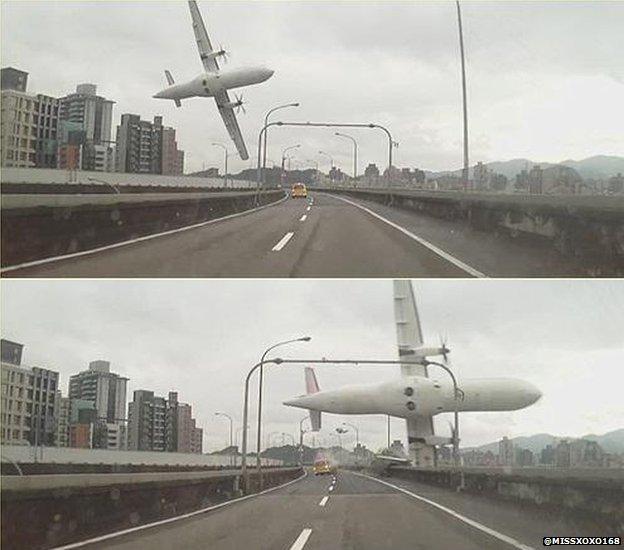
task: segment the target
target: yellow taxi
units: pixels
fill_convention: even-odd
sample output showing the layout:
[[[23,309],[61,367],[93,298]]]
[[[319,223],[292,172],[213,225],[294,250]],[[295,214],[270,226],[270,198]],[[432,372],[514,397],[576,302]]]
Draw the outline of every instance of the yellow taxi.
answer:
[[[294,198],[307,198],[307,190],[306,186],[302,183],[297,183],[295,184],[294,184],[291,190],[291,197]]]

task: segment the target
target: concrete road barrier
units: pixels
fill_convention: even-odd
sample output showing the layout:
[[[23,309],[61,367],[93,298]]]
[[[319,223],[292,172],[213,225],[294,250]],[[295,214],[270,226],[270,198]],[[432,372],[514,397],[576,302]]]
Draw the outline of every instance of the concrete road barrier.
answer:
[[[127,194],[75,195],[14,194],[2,196],[2,267],[80,252],[200,223],[253,209],[257,194],[253,191],[232,192]],[[259,194],[259,205],[266,205],[278,201],[285,195],[282,190],[271,190]]]
[[[524,238],[549,242],[555,251],[565,256],[581,257],[589,275],[624,275],[624,196],[586,195],[531,195],[473,192],[367,188],[319,187],[317,190],[382,204],[450,221],[464,223],[476,229],[515,239]]]
[[[471,493],[490,497],[516,501],[525,505],[542,507],[569,517],[581,517],[595,521],[596,527],[603,527],[609,532],[624,532],[624,471],[605,469],[586,469],[580,470],[537,468],[508,469],[500,468],[428,469],[424,468],[392,467],[386,472],[391,477],[448,487],[457,488],[463,483],[462,490]]]
[[[2,477],[1,508],[2,529],[1,533],[2,549],[44,549],[63,545],[179,515],[218,504],[239,496],[240,471],[208,472],[176,472],[125,474],[87,474],[16,476]],[[301,468],[273,468],[263,471],[264,489],[280,485],[301,476]],[[257,474],[254,470],[250,475],[253,482]]]

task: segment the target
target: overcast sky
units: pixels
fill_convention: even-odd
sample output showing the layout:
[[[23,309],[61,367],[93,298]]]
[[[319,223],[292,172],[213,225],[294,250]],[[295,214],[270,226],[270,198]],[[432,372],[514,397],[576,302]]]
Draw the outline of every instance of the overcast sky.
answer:
[[[38,281],[3,280],[2,337],[25,344],[24,364],[59,370],[64,395],[70,375],[85,369],[90,360],[111,360],[112,370],[129,378],[129,397],[135,389],[149,389],[165,397],[170,390],[178,391],[181,400],[192,404],[209,451],[226,445],[228,422],[212,415],[216,410],[230,413],[241,426],[244,375],[270,344],[309,334],[314,340],[284,348],[280,356],[384,359],[397,357],[391,281],[280,281],[164,280]],[[577,436],[623,428],[624,404],[621,397],[624,357],[624,281],[471,281],[416,281],[415,288],[426,339],[436,345],[440,334],[448,334],[453,367],[460,379],[484,376],[511,376],[534,382],[545,394],[538,403],[526,409],[508,413],[466,413],[462,415],[462,445],[492,442],[502,437],[543,433]],[[303,411],[281,405],[283,400],[304,393],[303,366],[271,367],[266,371],[266,432],[287,432],[296,437]],[[316,369],[321,389],[337,388],[350,384],[380,381],[400,375],[397,367],[322,367]],[[325,415],[318,443],[343,421],[358,423],[362,442],[376,450],[385,443],[385,417]],[[393,420],[393,438],[407,439],[404,420]],[[437,432],[447,436],[449,415],[436,416]]]
[[[455,4],[448,2],[200,2],[200,8],[213,43],[231,50],[230,66],[265,64],[277,72],[268,82],[244,90],[248,113],[239,119],[251,155],[255,156],[257,137],[265,111],[279,103],[299,101],[302,107],[283,112],[283,120],[355,122],[373,122],[388,126],[400,144],[394,164],[436,170],[458,168],[461,164],[461,98],[458,37]],[[624,150],[624,113],[620,105],[624,92],[624,58],[621,54],[623,2],[463,2],[469,95],[472,162],[518,158],[554,162],[603,154],[621,155]],[[49,2],[2,1],[2,63],[30,72],[29,91],[59,96],[72,92],[80,81],[97,83],[99,93],[115,101],[114,124],[128,111],[149,119],[158,114],[178,130],[179,146],[186,151],[186,170],[192,171],[221,163],[222,151],[210,145],[215,140],[227,142],[232,152],[231,165],[235,171],[250,165],[239,160],[211,99],[199,98],[183,101],[182,109],[151,96],[165,86],[163,70],[168,67],[178,82],[195,77],[201,70],[186,2]],[[332,154],[338,167],[351,171],[351,144],[326,129],[277,129],[271,133],[269,158],[278,163],[284,146],[302,143],[296,157],[302,163],[317,158],[320,149]],[[360,144],[360,172],[370,162],[386,166],[386,143],[380,131],[354,130]],[[329,169],[326,157],[320,168]]]

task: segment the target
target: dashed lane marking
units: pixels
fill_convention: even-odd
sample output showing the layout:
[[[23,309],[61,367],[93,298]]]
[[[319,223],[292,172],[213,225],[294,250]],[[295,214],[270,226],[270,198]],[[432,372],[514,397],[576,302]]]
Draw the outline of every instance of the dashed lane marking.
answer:
[[[305,221],[307,219],[307,215],[304,214],[300,219],[301,222]]]
[[[284,236],[272,249],[272,251],[281,251],[286,245],[294,235],[294,232],[289,232],[284,235]]]
[[[328,499],[329,501],[329,496],[326,496],[322,498],[322,499],[319,503],[319,505],[320,507],[324,507],[327,503]]]
[[[298,537],[290,548],[290,550],[302,550],[306,543],[312,532],[312,529],[308,528],[304,528]]]

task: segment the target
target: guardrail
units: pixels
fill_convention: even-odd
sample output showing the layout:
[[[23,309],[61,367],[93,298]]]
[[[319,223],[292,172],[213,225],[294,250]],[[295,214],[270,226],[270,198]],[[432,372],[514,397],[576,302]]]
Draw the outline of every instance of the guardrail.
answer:
[[[557,252],[564,255],[582,257],[584,265],[588,266],[588,275],[624,275],[624,196],[582,195],[532,195],[471,192],[365,188],[327,187],[315,187],[316,191],[324,191],[405,209],[433,217],[462,222],[480,230],[493,232],[515,238],[523,235],[549,241]]]
[[[239,496],[240,470],[219,472],[179,472],[159,473],[46,475],[2,477],[1,508],[2,528],[2,547],[6,549],[43,549],[70,543],[179,515],[218,504]],[[272,468],[263,471],[263,488],[280,485],[301,475],[301,468]],[[252,471],[249,493],[257,490],[257,473]]]
[[[232,192],[77,195],[52,194],[10,194],[2,196],[2,267],[75,253],[188,226],[253,209],[256,205],[256,191],[251,191]],[[259,194],[259,205],[265,205],[280,200],[285,194],[280,190],[270,190]]]

